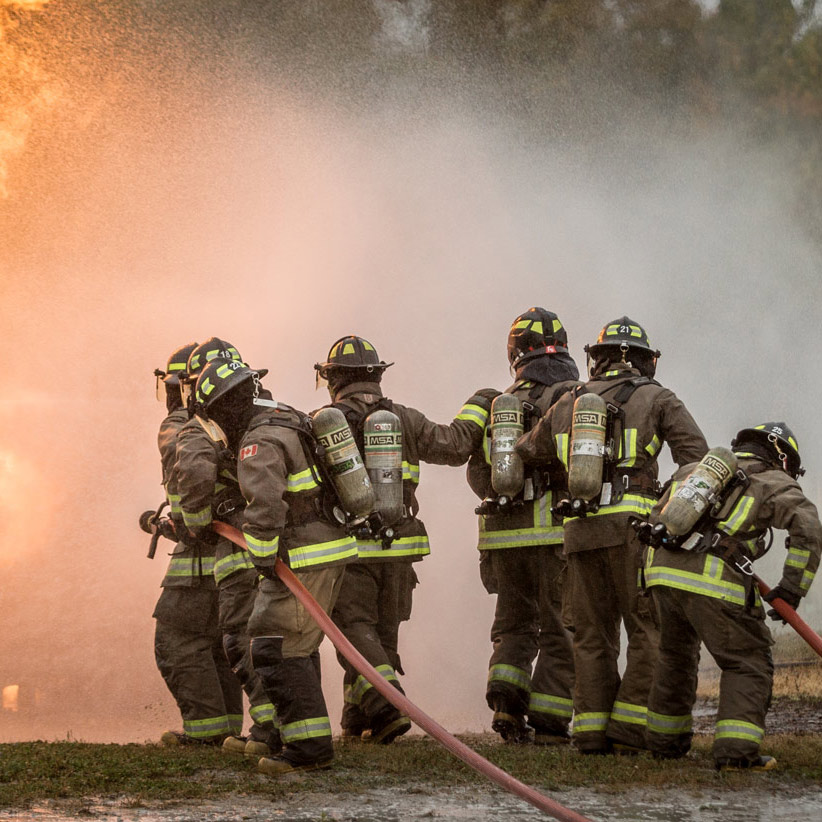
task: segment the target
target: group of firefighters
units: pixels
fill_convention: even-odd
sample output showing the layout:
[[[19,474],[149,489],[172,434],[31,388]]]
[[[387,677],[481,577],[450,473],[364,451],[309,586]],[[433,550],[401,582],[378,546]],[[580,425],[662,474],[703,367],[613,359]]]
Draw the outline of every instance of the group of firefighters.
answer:
[[[258,770],[272,776],[329,766],[333,756],[331,725],[321,686],[319,652],[323,632],[274,570],[278,561],[287,565],[365,659],[399,691],[403,671],[398,642],[399,625],[410,618],[415,564],[431,550],[416,496],[421,462],[467,467],[468,484],[478,496],[480,576],[485,589],[497,597],[486,693],[494,730],[507,742],[573,746],[582,754],[635,754],[645,750],[660,758],[682,758],[690,748],[700,646],[703,642],[722,671],[713,756],[718,769],[771,770],[777,762],[760,752],[773,675],[770,634],[750,565],[768,549],[773,527],[789,532],[782,578],[768,596],[796,608],[808,591],[822,554],[822,523],[796,480],[803,472],[796,440],[784,421],[742,428],[728,448],[711,448],[681,400],[655,380],[657,357],[642,326],[625,316],[607,324],[587,352],[589,381],[581,381],[558,315],[535,306],[516,318],[508,336],[508,359],[515,382],[503,392],[483,388],[470,397],[450,424],[439,424],[383,395],[380,382],[389,364],[360,336],[335,341],[315,377],[327,385],[331,403],[309,415],[274,400],[261,383],[267,372],[245,365],[237,349],[219,338],[181,347],[156,374],[169,411],[158,433],[169,518],[147,511],[141,524],[175,542],[154,614],[156,662],[182,714],[183,730],[164,733],[163,744],[213,744],[258,760]],[[410,720],[338,653],[344,672],[342,739],[388,744],[411,728]],[[665,486],[658,485],[657,456],[666,442],[679,469]],[[241,530],[245,550],[216,532],[215,520]],[[624,672],[618,669],[621,625],[629,638]],[[251,728],[244,737],[243,690],[248,700]]]

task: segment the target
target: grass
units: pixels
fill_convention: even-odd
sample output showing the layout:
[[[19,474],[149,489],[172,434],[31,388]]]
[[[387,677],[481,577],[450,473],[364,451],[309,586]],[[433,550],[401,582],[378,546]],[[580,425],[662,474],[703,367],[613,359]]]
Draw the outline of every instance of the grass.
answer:
[[[50,798],[72,805],[91,798],[109,798],[136,808],[146,803],[205,800],[228,796],[250,795],[277,799],[296,793],[358,793],[402,787],[403,791],[424,793],[450,787],[485,786],[485,780],[428,738],[408,737],[390,746],[339,745],[333,769],[276,781],[255,773],[254,764],[210,749],[181,748],[169,749],[153,745],[106,745],[71,742],[50,743],[36,742],[0,745],[0,807],[24,807]],[[501,744],[490,734],[464,737],[466,742],[483,756],[526,783],[551,793],[578,786],[616,793],[631,787],[694,789],[725,786],[733,790],[765,785],[774,790],[799,790],[822,781],[822,738],[817,736],[769,735],[766,749],[784,764],[778,772],[763,774],[717,774],[712,767],[709,738],[699,736],[688,759],[672,762],[658,762],[648,757],[584,757],[566,747],[545,749]]]

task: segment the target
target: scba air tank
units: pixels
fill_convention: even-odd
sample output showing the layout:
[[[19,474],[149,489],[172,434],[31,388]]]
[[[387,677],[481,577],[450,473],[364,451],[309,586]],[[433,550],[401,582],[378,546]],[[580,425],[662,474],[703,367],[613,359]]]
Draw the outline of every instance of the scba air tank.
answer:
[[[376,502],[376,509],[382,514],[383,525],[392,525],[403,517],[402,450],[402,432],[400,418],[391,411],[380,409],[368,415],[363,424],[365,466],[373,488]]]
[[[313,416],[313,430],[315,437],[323,449],[322,459],[327,470],[331,477],[341,504],[347,513],[356,517],[366,517],[374,511],[375,495],[361,456],[350,428],[344,415],[339,409],[329,407],[318,410]]]
[[[665,526],[668,533],[674,536],[681,536],[691,531],[709,506],[713,505],[719,495],[735,475],[738,465],[736,456],[728,448],[718,447],[710,450],[694,468],[672,494],[659,515],[659,519]]]
[[[569,491],[572,498],[591,501],[601,493],[606,452],[605,441],[606,437],[607,411],[605,400],[596,393],[584,393],[577,398],[573,406],[568,476]]]
[[[491,410],[490,436],[491,484],[494,491],[498,496],[511,498],[519,493],[524,483],[524,469],[522,460],[515,451],[515,445],[524,432],[524,420],[522,404],[518,396],[502,393],[493,400]]]

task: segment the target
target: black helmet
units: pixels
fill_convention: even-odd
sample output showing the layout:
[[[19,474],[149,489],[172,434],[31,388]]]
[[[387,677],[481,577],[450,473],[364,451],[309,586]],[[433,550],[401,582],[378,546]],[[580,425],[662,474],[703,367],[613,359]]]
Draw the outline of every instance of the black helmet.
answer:
[[[508,334],[508,359],[512,368],[521,364],[524,360],[541,355],[568,352],[568,341],[567,334],[557,315],[540,307],[532,307],[515,319]]]
[[[749,428],[741,429],[732,441],[732,447],[752,441],[761,443],[774,451],[784,470],[795,478],[804,474],[805,470],[801,465],[801,461],[798,444],[790,428],[783,422],[768,422]]]
[[[196,382],[194,395],[196,407],[207,411],[220,398],[245,381],[254,379],[257,373],[239,360],[218,358],[206,363],[199,373]]]
[[[381,372],[394,364],[381,361],[374,346],[362,337],[350,335],[339,339],[332,345],[327,357],[327,361],[323,363],[315,363],[314,368],[318,371],[318,376],[326,379],[329,371],[336,368],[349,369],[362,369],[368,372]]]
[[[212,337],[204,343],[197,346],[191,351],[188,358],[186,370],[189,378],[195,380],[199,371],[209,362],[215,359],[234,361],[243,361],[237,349],[229,343],[216,337]]]
[[[608,349],[612,347],[625,351],[632,348],[649,352],[651,356],[659,358],[660,354],[658,350],[652,349],[645,331],[640,325],[625,315],[609,323],[601,330],[596,343],[585,346],[584,350],[596,359],[600,353],[604,353]]]
[[[199,345],[196,342],[187,344],[174,351],[169,358],[166,369],[167,370],[155,369],[154,375],[168,385],[177,385],[180,381],[180,375],[186,371],[188,359],[192,351]]]

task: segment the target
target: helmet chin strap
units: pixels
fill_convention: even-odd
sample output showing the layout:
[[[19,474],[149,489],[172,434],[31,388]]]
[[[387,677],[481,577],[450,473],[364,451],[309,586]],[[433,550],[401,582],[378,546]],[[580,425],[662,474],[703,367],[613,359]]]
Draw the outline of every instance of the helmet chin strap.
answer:
[[[790,474],[788,467],[788,456],[781,448],[779,444],[778,439],[775,434],[768,434],[768,440],[774,447],[778,455],[784,471]]]

